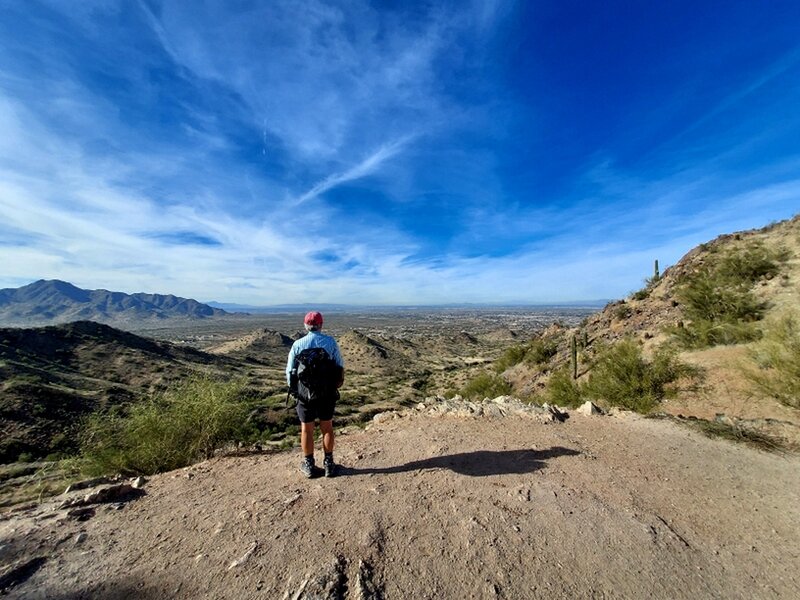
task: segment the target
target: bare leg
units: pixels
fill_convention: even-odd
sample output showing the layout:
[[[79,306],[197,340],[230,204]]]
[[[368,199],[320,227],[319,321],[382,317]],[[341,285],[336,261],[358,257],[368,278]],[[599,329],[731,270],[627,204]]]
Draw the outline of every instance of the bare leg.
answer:
[[[334,449],[334,433],[332,424],[332,420],[322,421],[321,419],[320,424],[320,428],[323,435],[323,448],[325,453],[332,453]]]
[[[301,423],[301,448],[304,456],[314,455],[314,431],[315,425],[313,421],[309,423]]]

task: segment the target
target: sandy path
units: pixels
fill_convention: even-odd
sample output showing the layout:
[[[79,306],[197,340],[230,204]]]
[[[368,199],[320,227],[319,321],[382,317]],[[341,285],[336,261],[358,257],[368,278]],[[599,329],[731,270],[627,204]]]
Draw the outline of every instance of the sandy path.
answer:
[[[542,424],[520,418],[482,419],[402,417],[338,438],[337,458],[349,468],[343,477],[307,481],[298,477],[296,453],[215,459],[181,471],[152,478],[146,487],[147,495],[118,510],[103,507],[87,522],[68,520],[52,509],[0,521],[0,560],[4,564],[37,555],[48,557],[39,569],[8,593],[11,598],[433,598],[800,598],[800,457],[767,454],[723,441],[710,440],[674,424],[635,417],[574,417],[562,424]],[[87,533],[84,541],[75,543],[80,531]]]

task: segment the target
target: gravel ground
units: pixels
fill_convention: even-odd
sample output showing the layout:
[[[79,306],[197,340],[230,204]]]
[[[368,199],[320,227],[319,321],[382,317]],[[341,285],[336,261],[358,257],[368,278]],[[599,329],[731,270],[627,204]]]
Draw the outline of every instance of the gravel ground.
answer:
[[[338,478],[305,480],[298,474],[299,452],[219,458],[148,479],[144,496],[121,505],[98,505],[84,522],[69,517],[53,503],[5,515],[0,520],[0,572],[9,598],[286,598],[387,598],[800,598],[800,456],[763,453],[725,441],[709,439],[674,424],[624,413],[613,417],[573,415],[564,423],[544,423],[518,416],[470,418],[414,414],[386,420],[337,438],[337,458],[344,470]]]

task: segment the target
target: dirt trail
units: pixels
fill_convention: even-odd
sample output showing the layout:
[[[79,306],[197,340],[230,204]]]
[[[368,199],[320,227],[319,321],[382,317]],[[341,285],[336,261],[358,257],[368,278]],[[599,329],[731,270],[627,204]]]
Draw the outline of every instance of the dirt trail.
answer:
[[[574,415],[565,423],[544,424],[518,417],[466,419],[447,417],[408,416],[382,422],[338,439],[337,458],[348,468],[339,479],[300,479],[297,452],[216,459],[149,480],[145,496],[118,510],[103,506],[85,523],[64,518],[65,510],[45,509],[0,520],[0,563],[41,556],[47,559],[8,593],[11,598],[346,598],[800,598],[800,457],[768,454],[702,436],[674,424],[627,415],[612,417]]]

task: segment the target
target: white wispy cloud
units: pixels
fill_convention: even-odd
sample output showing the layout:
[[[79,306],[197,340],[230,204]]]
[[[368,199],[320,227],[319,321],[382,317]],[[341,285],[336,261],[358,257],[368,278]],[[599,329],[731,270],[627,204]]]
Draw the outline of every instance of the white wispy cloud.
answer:
[[[437,8],[419,22],[407,23],[364,2],[345,6],[310,0],[255,3],[252,10],[232,11],[227,3],[138,4],[142,22],[142,48],[117,44],[114,57],[70,54],[56,45],[36,44],[41,69],[20,71],[4,55],[0,63],[0,287],[43,278],[64,278],[84,287],[176,293],[185,296],[259,304],[308,301],[404,303],[470,301],[546,301],[617,295],[638,287],[656,257],[668,265],[694,245],[729,230],[760,225],[762,219],[784,217],[799,209],[800,185],[793,162],[731,177],[721,157],[692,162],[686,154],[673,167],[645,172],[623,169],[609,156],[589,164],[561,203],[540,194],[516,195],[506,188],[491,149],[463,150],[453,132],[489,136],[505,118],[480,106],[458,105],[438,88],[437,69],[449,63],[451,44],[459,35],[489,35],[508,10],[508,2],[459,4]],[[355,181],[369,187],[406,218],[453,232],[437,242],[383,215],[383,205],[364,215],[326,200],[327,193]],[[74,10],[59,1],[51,5],[82,26],[88,39],[117,34],[97,26],[97,14],[115,14],[122,4],[97,0]],[[125,107],[106,88],[108,80],[122,81],[141,106]],[[152,72],[181,88],[171,99]],[[99,84],[83,72],[90,67]]]
[[[383,164],[397,154],[413,137],[405,136],[400,139],[391,143],[383,145],[360,162],[342,173],[336,173],[329,175],[295,200],[294,204],[299,205],[313,199],[342,184],[360,179],[375,173]]]
[[[226,5],[185,5],[178,3],[164,5],[158,17],[143,5],[143,9],[154,32],[172,58],[197,76],[218,81],[235,91],[250,106],[252,123],[257,127],[264,125],[300,160],[330,160],[348,162],[368,145],[382,140],[400,137],[403,132],[389,131],[382,135],[370,129],[376,107],[383,111],[391,105],[410,114],[409,107],[422,113],[432,109],[437,95],[429,93],[431,64],[438,52],[436,26],[420,33],[402,28],[387,30],[381,43],[372,34],[379,16],[366,5],[353,5],[347,13],[331,4],[311,0],[306,2],[271,2],[240,11],[230,11]]]

